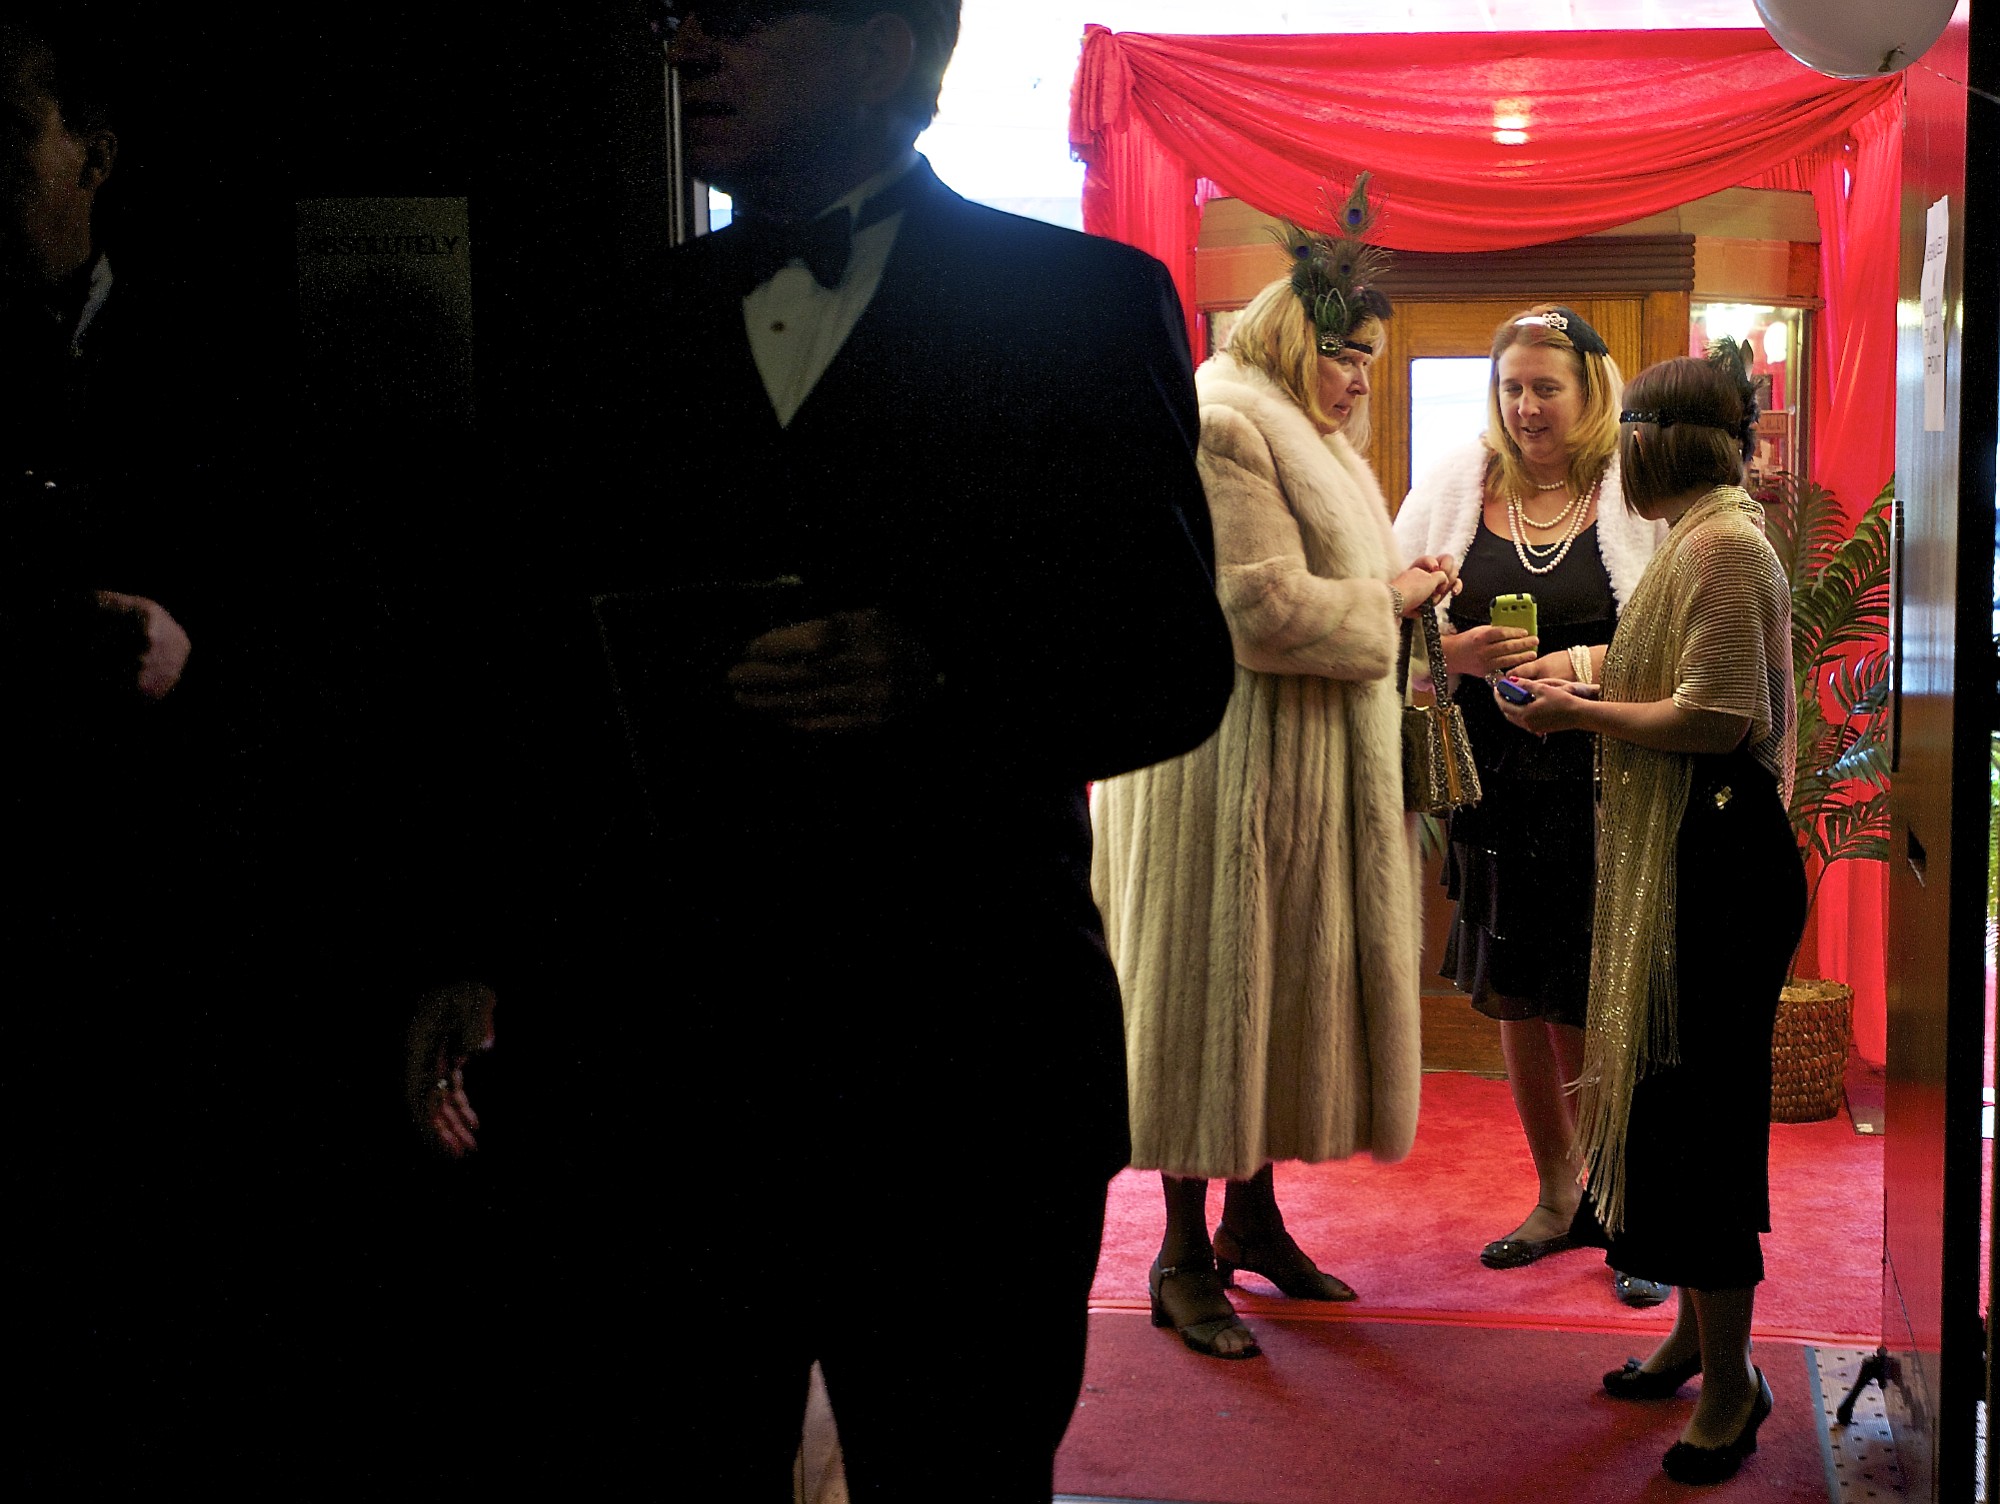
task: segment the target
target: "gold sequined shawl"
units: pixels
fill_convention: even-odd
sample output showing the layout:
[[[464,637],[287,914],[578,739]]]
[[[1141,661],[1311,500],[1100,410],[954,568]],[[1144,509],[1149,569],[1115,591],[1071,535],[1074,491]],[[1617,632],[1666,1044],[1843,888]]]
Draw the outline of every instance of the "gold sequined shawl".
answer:
[[[1692,780],[1692,759],[1605,736],[1599,744],[1602,787],[1590,994],[1578,1134],[1599,1219],[1610,1232],[1623,1226],[1626,1140],[1633,1089],[1647,1074],[1678,1060],[1676,973],[1676,846]],[[1739,487],[1713,490],[1682,515],[1652,560],[1621,616],[1602,671],[1602,695],[1606,701],[1650,702],[1671,698],[1679,706],[1749,717],[1749,748],[1788,793],[1792,769],[1789,594],[1780,564],[1761,531],[1762,509]]]

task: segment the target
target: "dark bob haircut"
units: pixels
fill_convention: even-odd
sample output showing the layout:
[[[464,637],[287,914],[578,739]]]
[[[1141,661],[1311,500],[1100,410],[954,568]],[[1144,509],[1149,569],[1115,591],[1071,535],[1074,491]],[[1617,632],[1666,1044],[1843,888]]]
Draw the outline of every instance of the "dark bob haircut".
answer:
[[[1744,463],[1753,452],[1757,410],[1752,390],[1740,371],[1711,360],[1681,357],[1653,365],[1635,376],[1624,390],[1620,445],[1623,488],[1629,505],[1647,515],[1658,502],[1694,489],[1741,484]]]

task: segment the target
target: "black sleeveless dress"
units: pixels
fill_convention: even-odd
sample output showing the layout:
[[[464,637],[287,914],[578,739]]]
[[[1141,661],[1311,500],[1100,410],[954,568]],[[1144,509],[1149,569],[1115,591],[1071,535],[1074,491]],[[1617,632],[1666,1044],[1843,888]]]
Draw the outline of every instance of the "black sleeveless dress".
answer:
[[[1465,677],[1453,695],[1464,716],[1483,790],[1480,804],[1451,816],[1445,881],[1457,909],[1441,969],[1485,1015],[1504,1020],[1538,1018],[1581,1027],[1586,1018],[1595,880],[1592,737],[1538,737],[1515,728],[1501,715],[1483,678]],[[1522,567],[1511,540],[1481,525],[1459,567],[1464,589],[1450,609],[1457,631],[1487,624],[1495,596],[1526,592],[1536,596],[1541,653],[1610,642],[1617,608],[1593,524],[1580,533],[1560,564],[1549,574],[1532,575]]]

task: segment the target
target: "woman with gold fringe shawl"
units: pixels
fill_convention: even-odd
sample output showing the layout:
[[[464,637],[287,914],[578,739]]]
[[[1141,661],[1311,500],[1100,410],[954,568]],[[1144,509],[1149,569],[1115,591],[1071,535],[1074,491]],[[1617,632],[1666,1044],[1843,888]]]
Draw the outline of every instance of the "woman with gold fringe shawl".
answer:
[[[1739,352],[1725,344],[1707,361],[1682,357],[1647,369],[1626,388],[1620,446],[1627,504],[1672,527],[1622,615],[1611,645],[1591,650],[1597,687],[1575,682],[1567,655],[1547,655],[1518,671],[1534,698],[1502,712],[1528,732],[1595,731],[1601,739],[1598,875],[1579,1135],[1590,1184],[1577,1216],[1578,1234],[1607,1247],[1612,1266],[1680,1287],[1676,1324],[1654,1353],[1605,1375],[1606,1391],[1628,1400],[1668,1399],[1699,1372],[1701,1397],[1662,1466],[1678,1482],[1713,1483],[1735,1474],[1773,1402],[1749,1351],[1754,1289],[1764,1273],[1759,1232],[1768,1231],[1770,1048],[1779,992],[1804,921],[1805,877],[1785,809],[1794,757],[1789,596],[1784,572],[1761,530],[1761,510],[1739,486],[1757,415]]]

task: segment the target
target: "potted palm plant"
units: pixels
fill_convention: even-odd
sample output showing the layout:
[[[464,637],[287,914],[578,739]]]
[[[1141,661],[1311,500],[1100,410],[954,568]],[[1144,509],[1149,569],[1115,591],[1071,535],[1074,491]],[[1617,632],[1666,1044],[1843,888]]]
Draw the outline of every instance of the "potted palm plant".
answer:
[[[1781,473],[1758,495],[1766,509],[1766,532],[1786,571],[1791,588],[1794,698],[1798,743],[1790,818],[1808,867],[1808,915],[1813,914],[1826,873],[1837,861],[1886,859],[1888,838],[1890,653],[1887,645],[1893,478],[1851,528],[1832,493],[1808,479]],[[1828,1118],[1840,1109],[1851,1032],[1853,988],[1841,981],[1797,979],[1797,957],[1782,997],[1774,1043],[1773,1119],[1793,1123]]]

